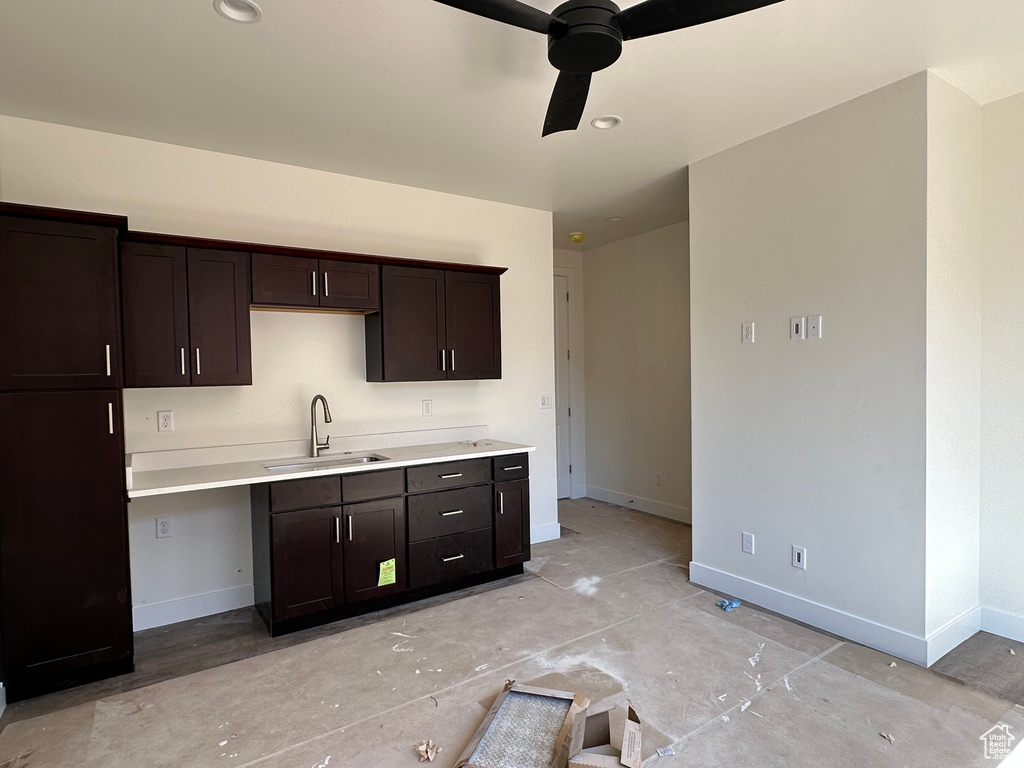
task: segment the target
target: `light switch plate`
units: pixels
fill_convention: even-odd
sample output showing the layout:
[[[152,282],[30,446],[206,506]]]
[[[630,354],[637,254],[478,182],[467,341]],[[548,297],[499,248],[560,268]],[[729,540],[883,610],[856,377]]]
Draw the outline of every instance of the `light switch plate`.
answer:
[[[822,339],[822,316],[818,315],[816,316],[808,316],[806,322],[806,331],[808,339]]]
[[[541,409],[551,409],[553,406],[553,398],[551,395],[541,394],[541,401],[540,405]]]
[[[422,400],[422,417],[432,417],[433,413],[432,408],[432,400],[428,399]]]
[[[790,322],[790,336],[791,340],[802,340],[806,338],[805,331],[806,319],[803,317],[791,317]]]

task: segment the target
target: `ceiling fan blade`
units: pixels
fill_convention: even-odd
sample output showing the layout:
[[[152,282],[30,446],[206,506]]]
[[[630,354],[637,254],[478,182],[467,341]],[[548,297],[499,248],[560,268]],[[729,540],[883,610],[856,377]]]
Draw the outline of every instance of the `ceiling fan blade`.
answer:
[[[586,105],[592,75],[560,72],[552,93],[544,123],[543,136],[562,131],[577,130]]]
[[[750,11],[776,3],[783,0],[647,0],[621,11],[614,17],[618,23],[622,33],[623,40],[629,40],[690,27]]]
[[[436,2],[510,25],[545,34],[557,32],[567,27],[567,23],[545,12],[515,0],[436,0]]]

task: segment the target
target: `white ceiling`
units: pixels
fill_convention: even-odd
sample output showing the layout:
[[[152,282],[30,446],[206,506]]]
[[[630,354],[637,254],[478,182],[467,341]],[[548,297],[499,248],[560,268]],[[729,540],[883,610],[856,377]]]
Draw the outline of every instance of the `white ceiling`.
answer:
[[[227,22],[204,0],[0,0],[0,113],[102,130],[555,211],[555,247],[572,247],[566,233],[583,229],[587,248],[687,218],[687,164],[929,67],[982,104],[1024,91],[1024,2],[1014,0],[792,0],[701,27],[626,43],[621,60],[596,75],[581,130],[541,138],[542,121],[556,73],[547,63],[544,36],[482,19],[429,0],[261,0],[265,19],[255,26]],[[610,132],[589,128],[590,119],[616,113],[625,123]],[[536,6],[551,11],[559,0],[534,0]],[[628,217],[615,225],[604,220],[613,213]]]

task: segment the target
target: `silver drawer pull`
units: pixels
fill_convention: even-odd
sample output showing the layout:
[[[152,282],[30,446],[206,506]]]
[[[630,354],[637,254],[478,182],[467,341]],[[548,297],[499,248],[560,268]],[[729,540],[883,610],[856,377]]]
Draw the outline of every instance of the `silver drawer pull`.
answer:
[[[504,499],[503,492],[499,492],[498,495],[499,508],[498,510],[499,514],[504,515]]]
[[[324,281],[324,296],[329,298],[329,289],[328,274],[326,271],[323,273]]]
[[[311,279],[312,285],[312,294],[314,297],[317,296],[317,273],[314,271],[311,276],[312,280]]]
[[[340,524],[340,519],[337,515],[334,518],[334,539],[335,543],[341,543]]]
[[[442,372],[445,372],[447,370],[446,363],[446,350],[442,349],[440,352],[441,358],[441,362]]]
[[[112,403],[108,403],[108,426],[109,434],[114,435],[114,430],[113,407]]]
[[[196,349],[196,365],[197,369],[196,373],[198,377],[201,375],[201,362],[200,349],[198,346]]]
[[[111,355],[110,346],[108,343],[105,347],[106,376],[111,376]]]
[[[464,473],[455,473],[453,474],[445,474],[439,475],[439,479],[452,479],[462,477]]]
[[[181,375],[185,375],[186,372],[185,367],[185,348],[181,346],[180,355],[181,371]]]
[[[459,509],[454,511],[442,512],[439,514],[442,516],[450,516],[462,514],[464,513],[464,510]]]
[[[505,471],[509,471],[520,470],[524,469],[522,465],[515,465],[517,466],[503,467],[504,472]]]
[[[442,558],[442,562],[446,562],[445,563],[458,560],[463,559],[464,555],[460,554],[455,556],[446,558]]]
[[[353,516],[349,516],[348,521],[348,539],[350,542],[353,541]]]

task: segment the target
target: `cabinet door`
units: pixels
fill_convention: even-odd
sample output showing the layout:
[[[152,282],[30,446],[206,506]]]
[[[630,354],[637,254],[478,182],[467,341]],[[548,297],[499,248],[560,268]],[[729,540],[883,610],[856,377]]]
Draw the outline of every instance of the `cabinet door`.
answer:
[[[504,483],[495,483],[494,488],[495,498],[494,502],[495,560],[495,567],[500,568],[521,563],[530,559],[529,492],[528,479]]]
[[[381,287],[382,303],[380,313],[367,316],[367,380],[372,381],[421,381],[446,379],[446,373],[442,365],[442,355],[445,348],[444,307],[444,272],[439,270],[385,266],[381,269]]]
[[[249,253],[189,248],[187,254],[190,338],[193,385],[248,385],[252,383],[249,311]]]
[[[445,273],[446,339],[449,358],[447,375],[449,379],[501,379],[501,342],[499,277],[495,275],[457,272],[450,271]]]
[[[343,556],[340,531],[342,509],[338,506],[275,514],[271,516],[272,554],[272,600],[274,621],[280,621],[326,610],[343,603]]]
[[[90,668],[122,661],[131,670],[132,633],[120,396],[116,390],[80,392],[61,392],[0,395],[0,485],[3,489],[3,503],[0,507],[0,577],[2,601],[4,664],[3,676],[9,702],[66,686],[88,676]]]
[[[253,253],[251,258],[252,276],[252,304],[303,307],[315,307],[319,305],[319,280],[317,259]]]
[[[358,311],[377,311],[380,307],[380,269],[379,265],[321,259],[319,263],[321,285],[320,306]]]
[[[345,561],[345,598],[348,603],[389,595],[404,590],[406,582],[405,533],[405,519],[404,498],[398,497],[379,501],[344,506],[343,534]],[[395,584],[379,586],[382,563],[395,558]]]
[[[0,216],[0,330],[3,352],[0,356],[0,390],[32,389],[111,388],[120,387],[116,230],[106,227]]]
[[[130,243],[123,243],[121,247],[121,271],[126,387],[169,387],[190,385],[191,358],[189,354],[186,256],[184,247]]]

